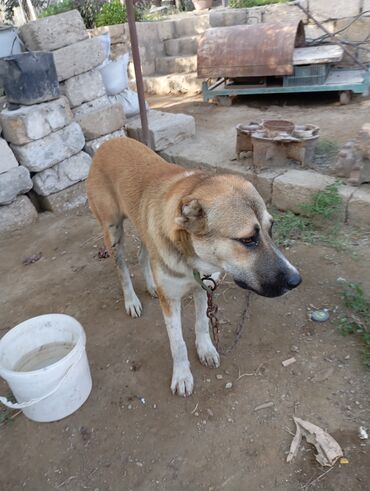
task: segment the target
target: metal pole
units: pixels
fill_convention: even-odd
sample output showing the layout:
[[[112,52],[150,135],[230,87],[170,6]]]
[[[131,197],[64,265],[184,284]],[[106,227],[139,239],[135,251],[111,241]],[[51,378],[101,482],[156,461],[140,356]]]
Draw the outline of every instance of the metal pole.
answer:
[[[133,0],[126,0],[127,17],[130,35],[131,46],[136,80],[136,84],[139,102],[140,114],[143,139],[143,143],[150,147],[148,122],[145,104],[144,89],[143,79],[141,69],[141,64],[135,19]]]

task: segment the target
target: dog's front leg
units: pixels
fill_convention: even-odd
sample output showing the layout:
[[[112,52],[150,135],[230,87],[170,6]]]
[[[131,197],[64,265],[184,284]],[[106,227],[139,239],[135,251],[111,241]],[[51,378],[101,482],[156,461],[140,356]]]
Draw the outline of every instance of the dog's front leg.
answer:
[[[196,287],[193,292],[193,296],[194,300],[196,317],[195,327],[196,339],[196,347],[199,359],[203,365],[214,368],[218,368],[220,365],[220,357],[210,338],[209,329],[209,320],[207,316],[207,294],[203,289]]]
[[[181,318],[181,299],[170,299],[159,287],[158,294],[164,317],[165,322],[169,338],[171,351],[173,360],[173,372],[171,384],[171,390],[173,394],[177,394],[183,396],[190,396],[193,390],[193,377],[190,368],[190,364],[188,358],[186,345],[182,335]]]

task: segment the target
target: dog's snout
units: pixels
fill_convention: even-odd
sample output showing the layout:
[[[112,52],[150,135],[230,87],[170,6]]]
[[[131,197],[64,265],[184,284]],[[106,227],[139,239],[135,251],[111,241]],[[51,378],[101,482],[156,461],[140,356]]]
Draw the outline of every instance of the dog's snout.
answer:
[[[302,277],[301,276],[297,270],[293,270],[295,271],[290,272],[287,278],[287,287],[290,291],[298,286],[299,286],[302,281]]]

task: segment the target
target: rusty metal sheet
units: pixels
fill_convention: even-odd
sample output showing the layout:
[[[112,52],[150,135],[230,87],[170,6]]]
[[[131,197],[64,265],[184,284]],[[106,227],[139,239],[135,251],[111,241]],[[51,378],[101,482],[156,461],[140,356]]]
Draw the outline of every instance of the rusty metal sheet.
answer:
[[[216,28],[208,29],[201,39],[198,51],[198,77],[203,79],[223,77],[228,78],[255,77],[265,76],[288,75],[293,73],[293,52],[295,47],[301,47],[305,45],[305,36],[302,22],[285,24],[267,23]]]

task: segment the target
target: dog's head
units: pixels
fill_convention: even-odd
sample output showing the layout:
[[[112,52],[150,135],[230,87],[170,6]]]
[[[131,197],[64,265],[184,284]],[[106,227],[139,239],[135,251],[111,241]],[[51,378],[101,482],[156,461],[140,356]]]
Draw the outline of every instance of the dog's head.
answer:
[[[272,241],[273,220],[266,208],[265,203],[252,184],[242,177],[233,175],[218,175],[199,182],[188,196],[184,197],[179,204],[176,222],[179,232],[186,234],[197,257],[205,263],[221,269],[231,275],[239,287],[252,290],[261,296],[274,297],[279,296],[296,287],[301,283],[301,277],[298,271],[284,256]]]

